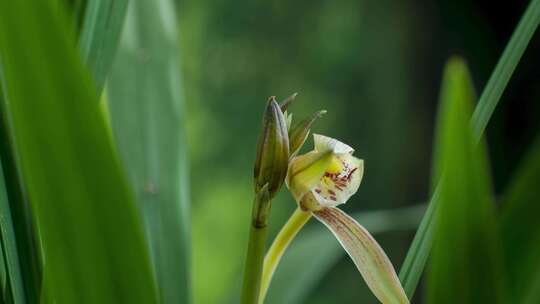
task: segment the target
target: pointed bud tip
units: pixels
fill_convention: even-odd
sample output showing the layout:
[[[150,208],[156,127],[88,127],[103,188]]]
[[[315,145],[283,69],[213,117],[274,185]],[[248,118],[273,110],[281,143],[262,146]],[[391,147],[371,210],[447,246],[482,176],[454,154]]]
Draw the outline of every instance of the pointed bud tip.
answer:
[[[273,103],[277,103],[276,98],[275,96],[270,96],[269,98],[268,96],[267,103],[267,108],[271,106]]]
[[[326,114],[327,114],[327,110],[321,110],[317,112],[316,113],[316,114],[319,118]]]
[[[280,103],[280,107],[282,111],[286,111],[291,103],[293,101],[294,101],[298,94],[296,91],[295,93],[294,93],[285,99]]]
[[[321,117],[328,112],[325,110],[321,110],[314,113],[311,117],[307,118],[290,130],[289,138],[290,146],[290,155],[294,155],[298,152],[305,142],[308,136],[311,127],[315,120]]]

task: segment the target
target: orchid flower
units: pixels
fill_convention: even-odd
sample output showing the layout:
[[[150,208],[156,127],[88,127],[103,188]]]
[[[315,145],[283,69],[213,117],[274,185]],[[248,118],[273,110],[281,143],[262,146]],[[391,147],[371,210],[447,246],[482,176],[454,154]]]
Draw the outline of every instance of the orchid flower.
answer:
[[[273,96],[269,98],[263,118],[262,129],[257,148],[257,155],[254,168],[255,195],[250,226],[250,233],[246,258],[241,299],[242,304],[262,304],[276,268],[284,252],[297,233],[312,216],[324,224],[333,234],[351,258],[374,295],[384,304],[405,304],[409,302],[392,265],[384,251],[364,227],[337,207],[345,203],[358,190],[364,171],[363,161],[353,156],[354,149],[336,139],[316,134],[314,136],[314,150],[305,154],[297,156],[309,135],[311,127],[315,120],[323,115],[326,111],[319,111],[292,127],[292,114],[287,112],[289,106],[297,94],[293,94],[279,105]],[[272,199],[279,190],[284,182],[299,206],[278,234],[263,260],[268,221]]]
[[[263,274],[263,298],[270,281],[273,272],[284,250],[297,232],[312,215],[330,230],[351,258],[370,289],[380,302],[387,304],[397,303],[401,304],[409,302],[396,273],[389,259],[381,247],[365,228],[355,220],[337,207],[345,203],[358,189],[362,179],[364,168],[362,160],[353,156],[354,149],[347,145],[333,138],[314,134],[314,150],[305,154],[291,158],[285,183],[301,209],[296,211],[277,237],[269,252],[265,261],[265,270]],[[280,246],[282,250],[272,250]]]

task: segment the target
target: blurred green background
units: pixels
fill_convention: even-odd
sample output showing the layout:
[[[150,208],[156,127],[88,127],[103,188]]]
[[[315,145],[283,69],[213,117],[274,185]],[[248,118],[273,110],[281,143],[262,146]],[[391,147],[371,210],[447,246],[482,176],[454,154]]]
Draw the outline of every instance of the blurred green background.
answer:
[[[490,1],[402,1],[376,0],[308,1],[233,1],[186,0],[177,2],[181,42],[181,61],[191,167],[191,181],[194,303],[229,303],[238,289],[246,246],[252,197],[252,169],[261,116],[267,97],[275,94],[280,100],[294,92],[300,93],[292,109],[297,120],[319,109],[328,109],[328,114],[315,125],[313,131],[341,139],[355,148],[357,155],[365,160],[365,176],[359,191],[343,209],[349,212],[392,208],[423,203],[429,198],[429,183],[433,131],[442,70],[447,57],[456,54],[463,56],[469,64],[477,92],[482,90],[528,1],[497,4]],[[525,54],[487,130],[491,161],[496,192],[505,186],[521,157],[539,130],[540,98],[540,75],[538,71],[540,40],[537,32]],[[344,256],[328,271],[304,303],[376,303],[351,261]],[[414,231],[397,231],[376,236],[396,267],[400,267]],[[285,190],[272,204],[271,236],[275,234],[295,207],[295,203]],[[414,302],[420,302],[423,293],[418,291]],[[311,149],[311,139],[305,145]],[[309,268],[319,265],[304,265]]]

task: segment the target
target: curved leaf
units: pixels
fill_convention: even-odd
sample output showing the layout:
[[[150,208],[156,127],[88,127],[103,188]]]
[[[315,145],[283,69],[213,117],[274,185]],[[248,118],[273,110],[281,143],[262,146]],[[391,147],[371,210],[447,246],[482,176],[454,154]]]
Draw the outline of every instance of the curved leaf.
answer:
[[[79,58],[73,37],[69,35],[67,19],[62,5],[55,1],[36,1],[0,1],[0,54],[6,86],[7,103],[2,104],[3,118],[8,117],[12,125],[11,135],[20,164],[22,179],[27,190],[40,239],[44,265],[44,292],[47,296],[43,303],[156,303],[155,284],[150,270],[148,254],[145,246],[139,217],[110,139],[94,88]]]

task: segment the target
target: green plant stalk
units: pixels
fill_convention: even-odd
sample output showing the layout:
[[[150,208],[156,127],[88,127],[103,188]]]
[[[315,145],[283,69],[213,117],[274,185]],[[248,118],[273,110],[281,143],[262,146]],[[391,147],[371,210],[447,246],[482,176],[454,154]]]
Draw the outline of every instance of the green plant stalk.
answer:
[[[252,213],[252,219],[250,223],[250,230],[247,253],[245,262],[244,277],[241,296],[241,304],[257,304],[259,296],[265,249],[265,245],[267,237],[268,223],[269,213],[270,215],[271,199],[268,190],[268,184],[266,184],[256,193]]]
[[[259,292],[261,285],[261,279],[263,268],[263,263],[266,239],[267,239],[267,226],[263,227],[257,227],[251,224],[248,248],[245,265],[244,279],[242,292],[241,303],[244,304],[254,304],[258,303],[259,296]]]
[[[287,222],[282,228],[274,240],[264,259],[261,287],[259,299],[259,304],[263,303],[275,271],[284,253],[293,239],[294,239],[296,235],[308,221],[312,217],[312,213],[304,211],[298,207],[291,216]]]

